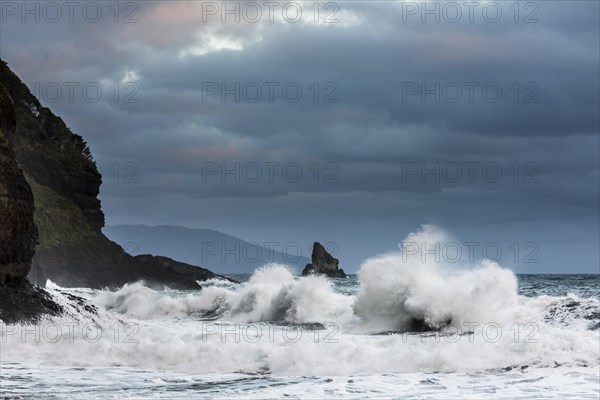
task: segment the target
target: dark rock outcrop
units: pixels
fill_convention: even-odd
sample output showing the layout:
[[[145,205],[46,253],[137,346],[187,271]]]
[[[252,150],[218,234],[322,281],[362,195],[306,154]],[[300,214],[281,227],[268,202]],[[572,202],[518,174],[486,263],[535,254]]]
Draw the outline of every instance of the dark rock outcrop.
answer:
[[[206,269],[176,261],[166,257],[147,255],[132,256],[124,251],[121,247],[106,239],[99,238],[85,241],[75,244],[66,244],[48,249],[40,249],[35,257],[29,279],[35,284],[44,285],[48,278],[59,286],[68,287],[84,287],[96,289],[117,289],[127,283],[138,281],[144,281],[147,286],[161,289],[165,286],[173,289],[184,290],[197,290],[201,288],[196,281],[204,281],[208,279],[219,278],[219,276]]]
[[[101,176],[87,146],[82,137],[72,132],[61,119],[40,104],[21,80],[0,59],[0,78],[14,102],[13,123],[16,127],[14,136],[8,139],[13,147],[15,156],[33,193],[35,208],[34,220],[39,232],[39,243],[35,250],[33,265],[29,277],[32,282],[43,286],[48,278],[61,286],[71,287],[116,288],[126,283],[141,280],[175,289],[201,289],[196,281],[219,277],[206,269],[157,257],[145,256],[134,257],[103,235],[104,217],[98,197],[101,183]],[[13,248],[12,252],[26,258],[31,255],[32,249]],[[11,268],[19,270],[22,275],[25,271],[17,261]],[[14,229],[2,219],[2,229]],[[21,226],[16,229],[28,230],[32,227]]]
[[[34,221],[34,200],[32,192],[26,181],[14,155],[11,144],[15,133],[16,121],[13,102],[4,86],[0,82],[0,320],[6,323],[27,322],[35,322],[41,316],[45,314],[56,315],[62,310],[43,290],[32,286],[26,279],[30,269],[38,234]]]
[[[16,123],[11,99],[5,89],[0,85],[0,222],[0,265],[2,265],[1,276],[8,276],[18,278],[22,278],[26,276],[30,268],[31,263],[38,237],[38,233],[33,221],[34,207],[33,194],[23,175],[17,163],[9,141],[14,135]]]
[[[17,278],[7,277],[0,285],[0,320],[7,324],[20,323],[34,323],[40,320],[41,316],[55,316],[63,313],[62,307],[53,301],[52,297],[43,289],[33,285],[25,278]]]
[[[312,263],[306,265],[301,276],[305,276],[313,274],[320,274],[335,278],[346,278],[347,276],[343,270],[338,267],[339,263],[339,260],[328,253],[320,243],[315,242],[313,246],[312,257]]]

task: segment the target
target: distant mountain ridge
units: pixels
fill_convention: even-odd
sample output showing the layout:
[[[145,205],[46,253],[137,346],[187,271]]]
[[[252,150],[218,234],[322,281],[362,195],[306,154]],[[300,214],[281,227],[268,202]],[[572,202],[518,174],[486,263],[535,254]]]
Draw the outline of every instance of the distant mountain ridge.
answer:
[[[274,262],[289,265],[301,271],[310,260],[302,255],[300,246],[287,244],[290,250],[288,254],[281,251],[286,244],[280,243],[253,243],[212,229],[199,229],[167,225],[152,226],[142,225],[116,225],[114,226],[105,226],[103,233],[131,253],[164,255],[179,261],[195,265],[202,265],[217,273],[224,274],[244,274],[251,273],[256,269],[270,262]]]

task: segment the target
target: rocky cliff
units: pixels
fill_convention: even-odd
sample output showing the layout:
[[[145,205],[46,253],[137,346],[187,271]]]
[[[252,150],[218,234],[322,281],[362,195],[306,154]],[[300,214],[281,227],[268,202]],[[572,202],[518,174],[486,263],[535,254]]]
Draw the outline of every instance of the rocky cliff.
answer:
[[[166,286],[176,289],[200,289],[196,281],[217,277],[211,271],[168,259],[149,256],[131,256],[118,245],[105,237],[101,230],[104,225],[104,217],[98,196],[102,180],[88,148],[82,137],[72,132],[62,120],[40,104],[27,87],[9,68],[4,61],[0,60],[0,80],[5,86],[14,103],[14,115],[15,135],[5,141],[11,142],[17,160],[33,193],[35,208],[34,219],[39,231],[39,243],[36,248],[29,280],[41,286],[49,279],[59,285],[68,287],[115,288],[132,281],[143,280],[151,285]],[[23,250],[14,249],[18,253]]]
[[[34,287],[28,282],[27,278],[38,237],[38,232],[34,223],[34,200],[32,192],[25,179],[15,157],[12,147],[15,133],[16,119],[13,101],[0,80],[0,294],[0,320],[6,323],[21,322],[32,322],[38,319],[42,314],[58,314],[61,310],[43,290]]]
[[[336,278],[346,278],[347,276],[343,270],[338,267],[339,263],[339,260],[328,253],[320,243],[315,242],[313,246],[312,257],[312,262],[305,267],[302,273],[302,277],[313,274],[327,275],[325,276]]]

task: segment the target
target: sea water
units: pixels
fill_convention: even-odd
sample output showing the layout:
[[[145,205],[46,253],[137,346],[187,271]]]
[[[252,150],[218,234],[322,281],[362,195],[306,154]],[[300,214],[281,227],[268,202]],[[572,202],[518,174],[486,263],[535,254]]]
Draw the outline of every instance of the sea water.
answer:
[[[330,279],[316,276],[298,277],[284,265],[268,265],[249,276],[234,276],[238,283],[217,280],[200,283],[201,291],[155,290],[138,283],[127,285],[115,292],[76,288],[61,288],[49,282],[47,289],[66,310],[65,315],[30,326],[1,324],[0,357],[1,365],[0,396],[20,398],[241,398],[252,399],[275,398],[435,398],[599,398],[600,394],[600,275],[517,275],[486,259],[470,265],[447,265],[395,252],[369,259],[360,266],[359,273],[347,279]],[[438,241],[440,233],[424,229],[406,240]],[[85,298],[87,303],[76,301],[74,296]]]

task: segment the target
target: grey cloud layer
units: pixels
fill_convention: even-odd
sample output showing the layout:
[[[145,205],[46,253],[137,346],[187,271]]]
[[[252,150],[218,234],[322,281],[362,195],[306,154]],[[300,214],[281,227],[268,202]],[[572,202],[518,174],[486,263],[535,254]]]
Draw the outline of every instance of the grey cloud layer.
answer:
[[[340,24],[289,23],[223,24],[214,18],[202,23],[202,2],[139,2],[138,24],[126,24],[103,20],[98,23],[23,24],[11,18],[1,26],[0,54],[31,86],[36,82],[115,82],[134,72],[139,86],[138,103],[69,101],[46,103],[87,139],[105,175],[102,197],[110,221],[187,223],[218,229],[216,216],[239,221],[224,223],[229,227],[244,225],[287,228],[291,238],[294,226],[306,228],[324,219],[341,226],[353,226],[349,221],[379,221],[390,236],[398,229],[410,230],[422,222],[435,221],[448,226],[483,226],[489,223],[576,220],[588,228],[598,221],[600,72],[599,55],[599,6],[597,2],[538,1],[537,24],[513,23],[507,3],[501,3],[504,14],[500,22],[491,24],[479,17],[472,23],[421,22],[418,18],[403,16],[400,2],[338,2]],[[217,175],[203,182],[202,174],[207,162],[234,163],[295,162],[302,167],[303,179],[294,184],[279,177],[274,182],[220,181]],[[211,82],[228,85],[271,82],[299,84],[304,93],[299,103],[286,102],[277,89],[275,101],[248,102],[202,93]],[[407,177],[407,168],[468,163],[498,164],[504,176],[497,184],[476,176],[475,182],[423,179],[418,172]],[[128,162],[139,164],[139,182],[128,186],[105,176],[111,164]],[[336,183],[314,183],[311,166],[336,163]],[[209,45],[211,40],[241,43],[243,50],[222,50],[194,56],[190,49]],[[535,163],[535,183],[514,182],[514,166],[518,162],[522,181],[525,163]],[[502,98],[495,103],[483,97],[480,88],[491,83],[502,89]],[[432,93],[421,100],[421,83],[431,90],[437,83],[448,88],[437,103]],[[336,84],[335,103],[322,103],[328,81]],[[314,102],[312,83],[320,82],[319,102]],[[453,104],[453,86],[462,88],[462,98]],[[468,83],[476,82],[473,101],[468,100]],[[383,222],[389,218],[401,222],[390,225]],[[515,87],[519,89],[519,102],[514,101]],[[419,92],[408,95],[405,90],[419,88]],[[523,103],[527,95],[538,102]]]

